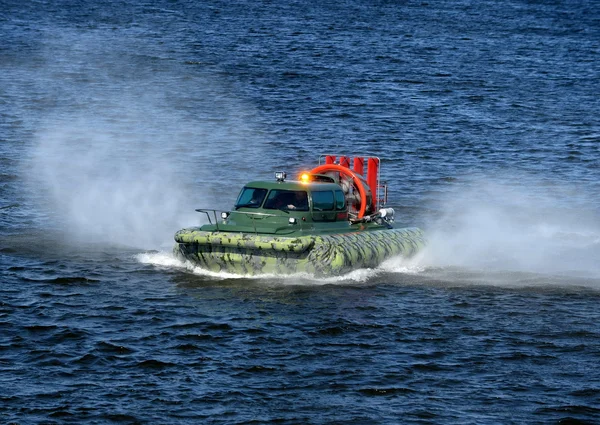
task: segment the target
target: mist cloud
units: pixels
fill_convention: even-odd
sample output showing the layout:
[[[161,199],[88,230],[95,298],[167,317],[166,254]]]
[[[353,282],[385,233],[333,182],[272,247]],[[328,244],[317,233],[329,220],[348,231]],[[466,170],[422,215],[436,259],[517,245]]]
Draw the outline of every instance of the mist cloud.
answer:
[[[188,70],[184,79],[177,67],[186,65],[162,58],[160,48],[102,31],[85,32],[65,31],[61,37],[45,41],[43,52],[44,67],[32,66],[27,70],[31,97],[44,106],[34,124],[36,128],[29,160],[23,170],[39,199],[39,207],[47,211],[53,225],[59,225],[69,237],[79,240],[116,243],[134,247],[155,249],[173,243],[173,233],[181,227],[200,224],[202,217],[193,210],[199,207],[225,208],[231,204],[239,188],[238,182],[224,181],[222,172],[226,163],[245,168],[254,160],[247,150],[261,151],[262,145],[253,125],[243,118],[251,114],[251,109],[207,71]]]
[[[422,258],[423,264],[434,266],[456,266],[487,270],[508,270],[541,273],[574,273],[579,275],[600,276],[600,221],[596,212],[590,207],[576,208],[563,194],[578,192],[567,185],[551,187],[531,183],[519,186],[490,182],[474,182],[468,191],[456,189],[441,201],[440,208],[445,214],[431,223],[428,232],[428,246]],[[532,179],[524,178],[524,183]]]

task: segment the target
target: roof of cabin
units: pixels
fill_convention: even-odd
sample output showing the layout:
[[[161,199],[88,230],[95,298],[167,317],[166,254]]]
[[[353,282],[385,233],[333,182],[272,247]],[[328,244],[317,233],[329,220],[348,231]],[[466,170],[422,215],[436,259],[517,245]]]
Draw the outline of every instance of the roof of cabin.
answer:
[[[289,190],[301,190],[305,191],[326,190],[340,190],[340,185],[333,183],[313,182],[287,181],[280,182],[274,181],[253,181],[246,184],[245,187],[270,189]]]

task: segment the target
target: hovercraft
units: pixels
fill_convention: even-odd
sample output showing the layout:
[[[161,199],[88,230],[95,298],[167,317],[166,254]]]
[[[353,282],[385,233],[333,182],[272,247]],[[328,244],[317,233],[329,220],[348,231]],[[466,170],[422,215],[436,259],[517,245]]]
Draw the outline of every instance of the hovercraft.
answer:
[[[411,257],[424,245],[423,232],[417,227],[403,228],[394,227],[394,210],[385,206],[387,199],[387,186],[380,183],[380,158],[368,157],[366,179],[364,173],[365,157],[354,157],[350,168],[351,158],[346,156],[321,155],[318,166],[309,172],[301,173],[298,180],[287,180],[286,172],[275,172],[275,181],[251,181],[243,187],[232,210],[196,209],[207,216],[209,223],[199,227],[182,229],[175,234],[174,255],[209,271],[251,275],[270,273],[284,274],[307,273],[317,276],[327,276],[344,274],[355,269],[376,267],[385,260],[394,256]]]

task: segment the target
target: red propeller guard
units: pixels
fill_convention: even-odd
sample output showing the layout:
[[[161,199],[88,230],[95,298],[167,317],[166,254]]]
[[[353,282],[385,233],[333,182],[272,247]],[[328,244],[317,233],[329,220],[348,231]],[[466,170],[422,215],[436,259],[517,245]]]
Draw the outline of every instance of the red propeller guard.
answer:
[[[360,208],[358,214],[358,218],[362,218],[365,214],[367,203],[367,198],[366,191],[364,187],[363,183],[359,177],[350,169],[346,167],[336,164],[325,164],[315,168],[311,170],[310,174],[318,174],[330,171],[335,171],[345,175],[352,178],[355,185],[359,192],[361,202],[360,203]]]

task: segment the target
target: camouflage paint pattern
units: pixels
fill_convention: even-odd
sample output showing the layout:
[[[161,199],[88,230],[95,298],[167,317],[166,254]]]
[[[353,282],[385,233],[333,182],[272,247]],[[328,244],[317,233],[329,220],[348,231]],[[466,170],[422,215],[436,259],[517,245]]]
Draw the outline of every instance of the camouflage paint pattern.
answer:
[[[188,260],[207,270],[218,272],[222,271],[246,275],[252,275],[268,273],[287,274],[304,272],[318,276],[328,276],[344,274],[354,269],[376,267],[386,259],[399,255],[409,257],[416,253],[424,244],[423,232],[417,228],[409,228],[351,232],[342,234],[312,235],[293,237],[270,236],[245,233],[210,231],[203,231],[198,228],[181,229],[175,236],[176,244],[173,252],[178,258]]]

